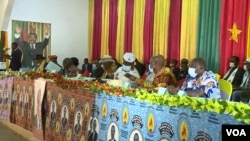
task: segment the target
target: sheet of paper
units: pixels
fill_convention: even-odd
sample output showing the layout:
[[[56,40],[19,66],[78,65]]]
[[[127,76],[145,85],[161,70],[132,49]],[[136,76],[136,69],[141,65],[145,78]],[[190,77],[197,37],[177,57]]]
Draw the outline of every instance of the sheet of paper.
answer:
[[[46,70],[51,72],[55,72],[53,71],[58,72],[61,70],[61,67],[54,63],[55,62],[49,61],[45,69]]]

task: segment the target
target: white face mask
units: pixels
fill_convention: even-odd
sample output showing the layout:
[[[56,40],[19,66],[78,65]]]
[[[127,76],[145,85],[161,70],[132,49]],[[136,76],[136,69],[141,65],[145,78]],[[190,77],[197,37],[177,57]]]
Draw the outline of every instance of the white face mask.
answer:
[[[128,72],[131,70],[131,66],[127,66],[123,64],[122,67],[123,71]]]
[[[243,68],[245,71],[248,71],[247,65],[244,65]]]
[[[235,67],[235,63],[231,62],[229,64],[230,68],[231,68]]]
[[[153,72],[153,68],[150,66],[152,65],[148,65],[148,69],[151,74]]]
[[[188,72],[190,76],[194,78],[195,76],[196,78],[197,74],[195,71],[195,68],[190,68],[189,66]]]

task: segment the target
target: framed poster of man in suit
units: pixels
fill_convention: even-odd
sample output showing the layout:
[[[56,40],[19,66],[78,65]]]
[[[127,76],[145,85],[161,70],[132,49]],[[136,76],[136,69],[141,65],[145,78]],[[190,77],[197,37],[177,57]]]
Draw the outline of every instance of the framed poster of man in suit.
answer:
[[[26,21],[21,21],[13,20],[12,23],[12,40],[13,42],[17,42],[18,46],[21,50],[23,55],[22,56],[22,67],[25,68],[31,68],[35,65],[33,61],[34,57],[35,59],[36,54],[42,54],[47,57],[50,53],[51,47],[50,43],[51,33],[50,28],[51,30],[51,24],[47,23],[34,22]]]
[[[74,126],[74,133],[77,134],[81,131],[82,127],[82,114],[79,110],[78,113],[77,111],[75,115]]]
[[[118,126],[115,122],[111,122],[109,125],[107,135],[107,141],[118,141],[119,139],[119,131]]]
[[[56,102],[54,101],[51,102],[50,111],[50,128],[53,129],[54,129],[55,125],[56,117]]]
[[[65,128],[67,124],[69,119],[67,118],[69,117],[68,108],[66,105],[64,105],[61,112],[61,123],[63,128]]]

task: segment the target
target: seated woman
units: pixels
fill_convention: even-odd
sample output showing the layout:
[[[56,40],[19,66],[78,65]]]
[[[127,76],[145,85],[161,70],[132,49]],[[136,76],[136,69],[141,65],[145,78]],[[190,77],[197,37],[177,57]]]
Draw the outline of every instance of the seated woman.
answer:
[[[212,71],[207,71],[206,69],[206,65],[205,60],[199,57],[195,57],[191,62],[190,65],[188,72],[190,77],[186,79],[181,88],[181,90],[184,90],[187,94],[188,96],[197,97],[204,97],[217,99],[221,98],[220,91],[218,84],[218,81]],[[177,94],[179,90],[179,88],[174,86],[168,86],[168,92],[171,94]]]

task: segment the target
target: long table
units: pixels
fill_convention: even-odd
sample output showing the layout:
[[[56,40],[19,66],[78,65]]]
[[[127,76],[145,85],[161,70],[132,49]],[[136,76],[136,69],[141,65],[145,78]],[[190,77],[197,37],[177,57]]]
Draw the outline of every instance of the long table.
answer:
[[[4,102],[9,104],[0,110],[1,113],[6,113],[2,117],[0,121],[10,125],[15,131],[15,126],[26,129],[26,135],[28,139],[43,140],[78,140],[82,141],[84,140],[93,141],[97,140],[102,141],[112,140],[129,141],[135,140],[142,141],[153,141],[157,140],[161,141],[172,140],[214,140],[218,141],[221,140],[221,126],[224,124],[245,124],[236,120],[230,114],[220,114],[213,112],[194,112],[191,108],[162,106],[130,97],[121,97],[108,94],[104,92],[94,94],[87,89],[63,89],[59,87],[51,80],[39,79],[33,80],[16,77],[11,77],[0,80],[0,92],[8,95],[2,98],[7,98]]]

